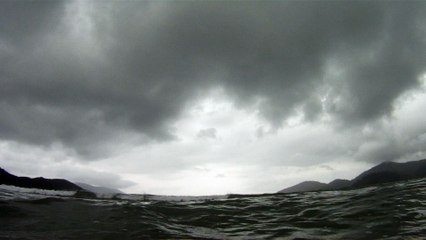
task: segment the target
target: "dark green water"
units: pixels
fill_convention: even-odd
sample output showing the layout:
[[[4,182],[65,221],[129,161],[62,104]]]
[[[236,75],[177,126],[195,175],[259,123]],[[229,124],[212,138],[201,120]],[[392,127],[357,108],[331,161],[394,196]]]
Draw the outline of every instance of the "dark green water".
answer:
[[[13,192],[2,190],[0,194],[0,239],[426,239],[426,179],[422,179],[355,190],[318,192],[248,197],[238,197],[227,199],[206,200],[177,202],[173,201],[107,200],[77,199],[62,197],[22,200],[22,196],[13,198]]]

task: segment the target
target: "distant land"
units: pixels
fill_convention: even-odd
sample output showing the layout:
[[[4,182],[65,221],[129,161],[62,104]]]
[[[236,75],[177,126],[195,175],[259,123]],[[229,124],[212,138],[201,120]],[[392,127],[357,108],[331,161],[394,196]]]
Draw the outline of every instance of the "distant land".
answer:
[[[358,176],[351,180],[338,179],[334,180],[327,184],[315,181],[305,181],[279,191],[278,193],[289,193],[313,191],[332,190],[348,189],[366,187],[384,183],[392,182],[396,181],[407,180],[426,177],[426,159],[413,161],[403,163],[391,162],[384,162],[362,173]]]
[[[93,186],[85,183],[73,183],[67,180],[63,179],[48,179],[41,177],[34,178],[24,177],[19,177],[9,173],[5,169],[0,168],[0,184],[8,185],[26,188],[32,188],[48,190],[73,191],[78,192],[78,196],[94,197],[94,193],[99,196],[103,196],[115,194],[122,194],[123,192],[117,189],[102,187]]]
[[[84,189],[75,184],[67,180],[63,179],[46,179],[42,177],[33,178],[25,177],[20,177],[13,175],[9,173],[4,169],[0,168],[0,184],[9,185],[20,187],[29,188],[33,188],[49,190],[55,190],[76,191],[80,191]]]
[[[114,194],[123,194],[125,193],[117,189],[112,188],[95,186],[84,183],[76,182],[75,184],[84,189],[88,191],[93,192],[97,194],[103,195]]]

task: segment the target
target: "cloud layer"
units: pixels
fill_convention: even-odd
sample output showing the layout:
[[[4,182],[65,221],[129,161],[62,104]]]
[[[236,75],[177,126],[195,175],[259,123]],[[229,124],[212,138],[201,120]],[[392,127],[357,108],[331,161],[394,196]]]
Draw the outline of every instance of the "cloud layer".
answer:
[[[419,1],[400,2],[396,1],[275,1],[265,2],[255,1],[243,2],[187,1],[183,2],[145,1],[118,2],[114,1],[58,1],[26,2],[4,1],[0,3],[0,130],[1,140],[43,147],[60,146],[80,161],[104,159],[137,146],[183,140],[177,124],[195,104],[219,89],[236,110],[254,114],[265,123],[251,127],[259,139],[291,126],[293,119],[305,124],[327,124],[334,131],[359,131],[370,128],[389,130],[385,122],[394,117],[400,101],[421,88],[426,70],[426,3]],[[407,152],[412,153],[418,150],[420,142],[413,140],[409,147],[401,147],[400,136],[382,136],[359,147],[364,138],[348,141],[348,146],[358,146],[352,159],[375,161],[398,159]],[[198,126],[194,135],[202,142],[206,139],[220,141],[223,131],[215,126]],[[423,123],[417,122],[414,128],[421,131]]]

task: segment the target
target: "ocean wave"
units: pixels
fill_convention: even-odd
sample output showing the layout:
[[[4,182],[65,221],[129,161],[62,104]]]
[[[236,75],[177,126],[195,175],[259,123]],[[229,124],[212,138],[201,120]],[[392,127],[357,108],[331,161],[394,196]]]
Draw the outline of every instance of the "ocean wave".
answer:
[[[0,188],[0,239],[175,239],[333,239],[420,239],[426,235],[426,178],[354,190],[311,192],[306,193],[233,196],[224,196],[208,198],[186,198],[176,202],[177,196],[169,199],[165,196],[158,198],[142,199],[129,196],[118,199],[78,199],[65,195],[39,195],[36,200],[33,192],[15,191],[11,189]]]

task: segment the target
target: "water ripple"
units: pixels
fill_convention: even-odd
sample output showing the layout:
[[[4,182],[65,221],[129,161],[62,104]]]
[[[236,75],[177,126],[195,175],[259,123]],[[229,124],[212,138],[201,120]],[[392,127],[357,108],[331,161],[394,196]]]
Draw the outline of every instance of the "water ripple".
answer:
[[[10,191],[0,191],[0,239],[154,239],[277,239],[422,239],[426,234],[426,179],[421,179],[354,190],[313,192],[293,194],[280,194],[257,196],[234,196],[229,199],[219,199],[182,202],[97,199],[75,199],[68,197],[51,197],[40,199],[34,199],[22,193],[17,194]]]

